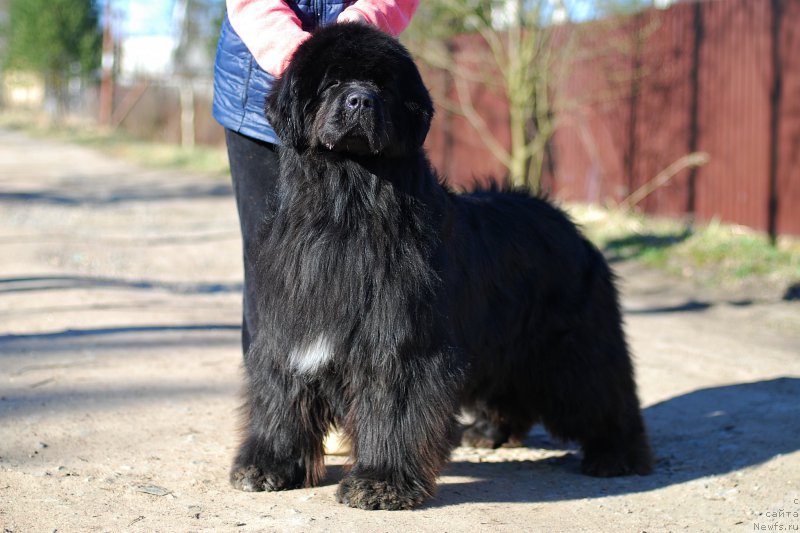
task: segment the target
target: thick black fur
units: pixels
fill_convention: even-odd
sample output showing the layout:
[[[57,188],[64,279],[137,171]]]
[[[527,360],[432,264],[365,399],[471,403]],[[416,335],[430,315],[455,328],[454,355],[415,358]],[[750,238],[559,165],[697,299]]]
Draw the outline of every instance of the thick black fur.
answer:
[[[340,426],[353,441],[353,464],[337,491],[339,501],[363,509],[408,509],[433,495],[436,479],[458,438],[457,414],[463,410],[473,420],[461,436],[464,444],[491,447],[519,443],[537,421],[560,439],[578,441],[584,450],[583,471],[595,477],[650,473],[652,459],[642,419],[611,272],[600,253],[582,237],[564,213],[545,201],[520,192],[488,191],[456,196],[440,185],[422,148],[433,113],[431,99],[409,54],[395,39],[362,24],[339,24],[321,30],[300,47],[267,103],[267,115],[281,137],[281,175],[275,213],[266,221],[262,240],[252,253],[260,282],[259,329],[246,359],[247,381],[245,435],[230,476],[235,487],[244,490],[281,490],[316,484],[324,474],[322,439],[331,423]]]

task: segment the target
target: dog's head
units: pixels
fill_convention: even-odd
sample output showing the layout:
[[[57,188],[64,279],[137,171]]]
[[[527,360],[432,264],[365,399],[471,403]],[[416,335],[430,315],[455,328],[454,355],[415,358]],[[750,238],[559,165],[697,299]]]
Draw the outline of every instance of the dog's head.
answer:
[[[402,156],[419,149],[426,137],[433,114],[433,107],[429,94],[409,53],[397,40],[372,27],[357,23],[343,23],[320,29],[296,51],[286,71],[276,83],[267,101],[266,112],[282,143],[301,151],[309,148],[354,155]]]

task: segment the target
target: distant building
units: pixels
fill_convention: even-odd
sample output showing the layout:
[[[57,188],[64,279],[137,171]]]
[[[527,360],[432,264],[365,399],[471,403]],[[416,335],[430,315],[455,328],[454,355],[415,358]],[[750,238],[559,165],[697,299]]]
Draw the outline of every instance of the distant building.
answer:
[[[2,103],[10,107],[19,108],[28,108],[35,109],[39,108],[43,105],[45,97],[45,86],[44,81],[41,75],[29,72],[15,71],[9,71],[2,73],[2,83],[0,83],[0,94],[3,98]]]

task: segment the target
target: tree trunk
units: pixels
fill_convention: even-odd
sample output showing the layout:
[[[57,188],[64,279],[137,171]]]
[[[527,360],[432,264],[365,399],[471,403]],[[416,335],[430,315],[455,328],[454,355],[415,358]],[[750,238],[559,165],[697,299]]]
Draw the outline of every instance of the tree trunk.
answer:
[[[181,125],[181,143],[184,148],[192,148],[195,144],[195,123],[194,100],[194,91],[190,80],[182,80],[180,84]]]

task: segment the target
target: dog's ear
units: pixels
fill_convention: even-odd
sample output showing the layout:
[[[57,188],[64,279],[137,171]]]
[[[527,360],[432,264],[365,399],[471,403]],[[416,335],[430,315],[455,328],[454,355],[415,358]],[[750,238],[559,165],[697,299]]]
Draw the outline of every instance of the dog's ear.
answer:
[[[291,146],[297,149],[304,149],[305,143],[303,111],[295,69],[290,65],[281,77],[276,80],[266,100],[265,111],[267,118],[283,144]]]

